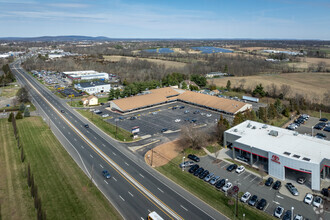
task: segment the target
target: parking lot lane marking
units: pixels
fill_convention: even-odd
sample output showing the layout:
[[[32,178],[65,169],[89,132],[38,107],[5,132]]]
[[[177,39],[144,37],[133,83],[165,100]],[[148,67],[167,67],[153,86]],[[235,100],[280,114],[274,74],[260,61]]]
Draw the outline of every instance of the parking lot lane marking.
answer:
[[[105,147],[107,146],[105,144],[101,144]]]
[[[99,164],[102,169],[105,168],[100,164]]]
[[[248,174],[247,176],[242,179],[244,179],[248,178],[251,174]]]
[[[79,126],[82,127],[82,125]]]
[[[272,202],[278,205],[280,205],[280,203],[276,201],[274,201]]]
[[[142,217],[139,219],[144,220],[144,218]]]
[[[148,212],[150,213],[151,212],[148,208]]]
[[[241,175],[245,172],[243,172],[239,174],[237,175],[239,176]]]
[[[114,177],[112,178],[116,181],[118,180]]]
[[[74,137],[74,141],[77,141],[76,137],[75,139]]]
[[[94,135],[94,139],[96,140],[97,139]]]
[[[90,133],[88,130],[87,133]]]
[[[268,209],[269,204],[270,203],[268,203],[263,211],[266,211],[267,207]]]
[[[107,184],[109,183],[105,180],[103,181]]]
[[[116,156],[116,153],[112,152],[112,154]],[[125,163],[126,163],[126,162],[125,161]]]
[[[273,187],[269,187],[269,190],[273,189],[271,188]]]
[[[84,146],[81,145],[81,148],[84,149]]]
[[[180,207],[184,209],[186,211],[188,211],[184,206],[180,205]]]
[[[224,165],[220,168],[225,168],[223,167],[227,166],[227,163],[224,164],[226,165]]]
[[[254,181],[257,177],[256,175],[250,182]]]
[[[124,201],[125,201],[124,198],[119,195],[120,198]]]
[[[128,191],[129,194],[133,197],[135,196],[130,192]]]
[[[126,162],[124,163],[128,166],[130,165]]]
[[[90,157],[93,158],[93,157],[90,153]]]
[[[139,173],[139,175],[143,178],[145,177],[143,175]]]
[[[275,196],[279,197],[278,198],[283,199],[285,198],[278,195]]]
[[[159,188],[157,188],[160,192],[164,193],[164,191]]]
[[[72,133],[68,132],[69,135]]]

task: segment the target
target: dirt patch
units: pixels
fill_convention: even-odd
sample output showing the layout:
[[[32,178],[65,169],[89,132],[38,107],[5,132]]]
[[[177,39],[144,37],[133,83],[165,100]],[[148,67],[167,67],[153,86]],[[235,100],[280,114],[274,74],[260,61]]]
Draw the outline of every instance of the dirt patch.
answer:
[[[181,151],[178,139],[174,141],[165,143],[158,146],[148,151],[145,155],[145,161],[150,165],[153,167],[157,167],[162,166],[166,164],[171,160],[177,156]]]

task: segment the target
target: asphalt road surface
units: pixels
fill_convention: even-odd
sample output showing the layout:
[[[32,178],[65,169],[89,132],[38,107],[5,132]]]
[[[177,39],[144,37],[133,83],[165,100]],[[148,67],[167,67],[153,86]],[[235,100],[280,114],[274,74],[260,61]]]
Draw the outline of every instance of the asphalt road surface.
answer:
[[[40,114],[51,127],[52,130],[73,158],[88,176],[93,179],[94,183],[109,200],[118,210],[125,219],[145,219],[149,212],[155,211],[165,219],[226,219],[226,217],[175,184],[145,164],[141,157],[133,154],[124,144],[116,142],[92,124],[87,129],[83,125],[89,122],[79,114],[67,106],[64,101],[55,96],[47,89],[38,82],[30,75],[20,68],[17,62],[11,65],[12,70],[19,82],[27,87]],[[106,168],[113,177],[108,180],[104,179],[100,172]],[[60,112],[64,109],[64,113]]]

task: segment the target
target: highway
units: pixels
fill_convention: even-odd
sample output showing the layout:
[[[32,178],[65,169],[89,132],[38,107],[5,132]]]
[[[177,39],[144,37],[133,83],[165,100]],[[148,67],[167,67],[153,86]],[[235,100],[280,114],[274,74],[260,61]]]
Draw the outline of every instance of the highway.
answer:
[[[117,209],[125,219],[145,219],[150,211],[155,211],[165,219],[227,219],[226,217],[157,172],[148,166],[141,157],[132,153],[125,145],[114,140],[108,136],[76,112],[66,105],[64,101],[57,97],[30,75],[20,68],[19,63],[10,64],[12,70],[19,82],[27,87],[35,105],[51,127],[53,132],[64,146],[71,156],[78,164],[86,174]],[[102,169],[107,169],[113,177],[109,180],[105,180],[101,173]],[[89,129],[83,126],[88,123]],[[64,113],[60,112],[64,109]]]

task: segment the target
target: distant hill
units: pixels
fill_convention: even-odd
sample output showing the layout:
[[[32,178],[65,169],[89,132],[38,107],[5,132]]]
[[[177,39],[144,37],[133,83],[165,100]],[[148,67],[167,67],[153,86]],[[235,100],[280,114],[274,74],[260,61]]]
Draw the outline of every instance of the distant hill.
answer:
[[[32,37],[4,37],[0,38],[0,40],[9,41],[41,41],[45,42],[54,41],[105,41],[114,40],[107,37],[101,36],[95,37],[85,36],[73,35],[71,36],[50,36]]]

